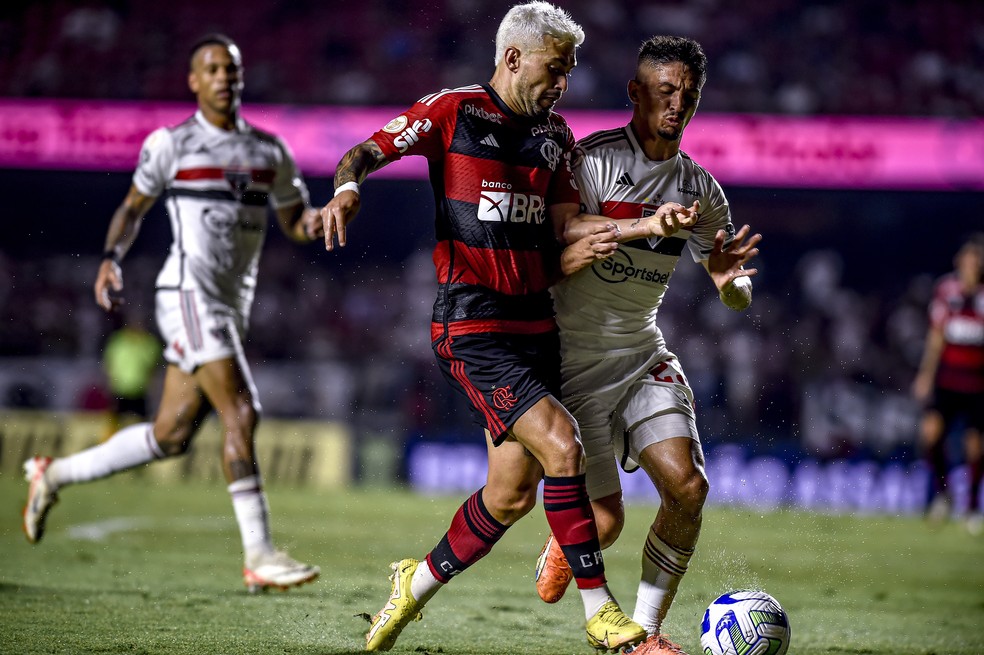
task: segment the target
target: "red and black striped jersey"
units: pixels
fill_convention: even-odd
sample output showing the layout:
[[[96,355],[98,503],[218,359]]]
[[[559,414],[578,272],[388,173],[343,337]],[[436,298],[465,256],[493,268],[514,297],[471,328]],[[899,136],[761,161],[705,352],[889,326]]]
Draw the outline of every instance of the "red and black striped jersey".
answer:
[[[984,286],[980,286],[972,293],[966,293],[955,273],[941,277],[936,286],[930,306],[930,318],[932,325],[942,330],[944,342],[936,377],[936,383],[939,388],[962,393],[984,393]]]
[[[371,137],[389,162],[407,155],[426,156],[436,205],[436,246],[433,253],[439,289],[433,312],[432,337],[489,332],[532,334],[555,330],[553,307],[548,289],[558,279],[560,246],[550,219],[550,205],[581,202],[570,164],[575,140],[564,118],[552,112],[536,119],[515,114],[489,86],[473,85],[427,95]]]

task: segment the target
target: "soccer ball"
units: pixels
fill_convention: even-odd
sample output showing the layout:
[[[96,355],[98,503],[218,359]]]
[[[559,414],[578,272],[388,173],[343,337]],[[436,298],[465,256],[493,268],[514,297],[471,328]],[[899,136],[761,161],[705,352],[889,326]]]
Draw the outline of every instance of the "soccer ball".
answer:
[[[784,655],[787,651],[790,639],[790,629],[787,615],[774,597],[762,591],[741,590],[729,592],[720,596],[710,604],[703,616],[700,643],[703,655]]]

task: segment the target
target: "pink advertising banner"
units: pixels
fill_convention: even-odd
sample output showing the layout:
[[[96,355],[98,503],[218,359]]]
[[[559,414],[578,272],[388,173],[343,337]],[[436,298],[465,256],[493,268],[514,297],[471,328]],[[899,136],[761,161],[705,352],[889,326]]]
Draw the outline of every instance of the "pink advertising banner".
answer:
[[[984,120],[951,120],[923,118],[805,117],[703,113],[696,116],[684,137],[683,148],[723,184],[761,187],[923,190],[984,190]],[[134,167],[143,138],[157,126],[180,123],[194,111],[193,104],[0,99],[0,168],[68,170],[130,171]],[[279,134],[289,143],[303,172],[308,176],[330,176],[342,154],[396,116],[403,108],[371,107],[318,107],[250,104],[243,116],[258,127]],[[598,112],[571,110],[564,113],[578,139],[595,131],[626,124],[629,111]],[[412,156],[378,171],[376,177],[421,178],[427,176],[424,159]]]

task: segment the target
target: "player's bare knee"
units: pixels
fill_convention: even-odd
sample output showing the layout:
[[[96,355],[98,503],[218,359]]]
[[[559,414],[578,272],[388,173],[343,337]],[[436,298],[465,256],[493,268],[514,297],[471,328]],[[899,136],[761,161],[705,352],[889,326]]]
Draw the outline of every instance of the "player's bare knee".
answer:
[[[157,442],[158,447],[165,457],[174,457],[183,455],[189,450],[194,431],[188,425],[175,425],[159,427],[155,425],[154,432],[154,437]]]
[[[690,476],[686,480],[680,487],[678,491],[677,498],[681,510],[689,516],[696,517],[701,514],[709,489],[709,484],[706,476],[698,472],[696,472]]]
[[[549,455],[549,461],[542,463],[546,474],[551,477],[569,477],[583,473],[585,469],[585,456],[580,441],[573,439],[556,440],[554,447]]]
[[[616,519],[611,519],[607,521],[596,521],[601,548],[604,550],[616,542],[624,526],[624,516]]]
[[[496,520],[505,525],[511,525],[527,514],[535,507],[537,499],[537,488],[505,490],[490,490],[487,486],[483,497],[486,507]]]
[[[260,415],[255,406],[248,398],[243,398],[236,402],[229,408],[223,411],[219,412],[221,421],[226,434],[252,435],[259,423]]]

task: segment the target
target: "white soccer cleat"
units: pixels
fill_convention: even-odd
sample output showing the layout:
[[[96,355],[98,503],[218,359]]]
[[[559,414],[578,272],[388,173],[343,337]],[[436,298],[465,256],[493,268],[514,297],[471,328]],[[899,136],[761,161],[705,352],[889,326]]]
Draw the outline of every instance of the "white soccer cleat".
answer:
[[[48,479],[46,473],[53,458],[35,456],[24,462],[23,467],[25,478],[29,483],[28,497],[23,512],[23,522],[22,527],[29,542],[36,543],[40,541],[44,533],[45,523],[49,510],[58,500],[57,489]]]
[[[298,586],[314,580],[320,575],[320,567],[302,563],[295,560],[282,551],[276,550],[267,552],[255,553],[247,556],[243,571],[244,581],[250,594],[264,591],[269,588],[275,588],[284,591],[291,587]]]

